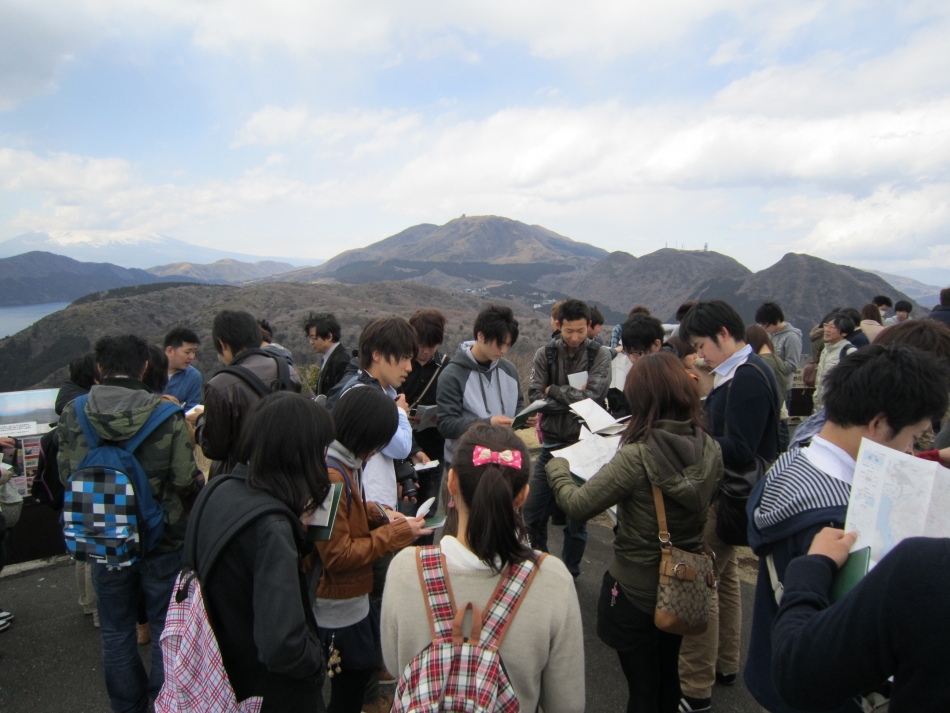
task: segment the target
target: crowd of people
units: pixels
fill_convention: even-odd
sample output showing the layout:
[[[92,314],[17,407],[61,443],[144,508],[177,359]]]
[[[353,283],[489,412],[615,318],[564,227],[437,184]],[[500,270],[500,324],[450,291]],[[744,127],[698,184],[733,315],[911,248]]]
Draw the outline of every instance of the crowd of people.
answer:
[[[58,426],[42,441],[45,458],[33,495],[64,512],[64,538],[75,560],[80,607],[101,631],[105,685],[115,713],[155,710],[367,711],[466,710],[582,711],[585,705],[584,638],[576,589],[592,517],[614,512],[613,556],[603,576],[597,608],[596,637],[616,653],[628,688],[627,712],[682,713],[713,710],[714,688],[743,682],[764,711],[858,711],[861,697],[886,696],[893,712],[950,710],[944,643],[950,630],[942,584],[950,578],[950,540],[919,538],[898,545],[850,594],[830,604],[830,581],[854,542],[843,530],[861,439],[950,465],[950,287],[928,318],[911,319],[912,308],[879,295],[862,308],[835,308],[810,333],[810,349],[776,302],[762,303],[751,326],[724,300],[685,303],[671,328],[639,306],[607,335],[601,310],[573,298],[553,306],[551,339],[537,350],[527,375],[505,357],[519,339],[519,323],[508,306],[486,305],[453,356],[442,353],[448,319],[434,308],[366,324],[352,353],[343,345],[341,325],[332,313],[309,314],[301,325],[321,366],[312,390],[268,323],[242,311],[222,310],[213,319],[210,338],[223,368],[206,381],[193,364],[201,340],[190,328],[173,328],[159,347],[133,335],[106,335],[74,362],[57,400]],[[580,480],[560,451],[587,436],[574,405],[588,399],[624,419],[617,452],[592,478]],[[760,558],[748,656],[740,671],[742,609],[737,549],[745,544]],[[700,626],[669,624],[667,594],[677,579],[696,581]],[[796,385],[813,380],[813,413],[792,432],[790,416]],[[671,551],[715,564],[711,576],[681,564],[667,567]],[[549,522],[564,528],[560,558],[547,556]],[[519,433],[511,427],[527,402],[544,403]],[[623,388],[613,388],[616,359],[626,360]],[[151,642],[151,667],[147,672],[136,647]],[[105,459],[104,451],[122,451],[122,468]],[[0,630],[10,627],[13,615],[0,611]],[[534,461],[525,439],[541,444]],[[751,492],[732,489],[743,477]]]

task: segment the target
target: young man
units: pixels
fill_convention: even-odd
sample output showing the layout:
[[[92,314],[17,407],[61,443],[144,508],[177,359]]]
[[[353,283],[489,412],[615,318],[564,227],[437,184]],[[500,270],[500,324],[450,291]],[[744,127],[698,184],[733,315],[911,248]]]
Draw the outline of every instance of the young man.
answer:
[[[940,322],[949,327],[950,327],[950,287],[941,290],[940,295],[940,304],[927,316],[931,319]]]
[[[321,364],[316,391],[317,395],[328,395],[331,389],[341,381],[350,359],[347,349],[341,343],[341,327],[336,317],[329,313],[310,313],[306,319],[303,327],[313,351],[321,356]]]
[[[756,322],[770,335],[776,356],[785,363],[787,372],[790,377],[795,374],[800,367],[802,348],[802,335],[801,330],[786,322],[784,313],[779,303],[766,301],[756,310],[755,317]]]
[[[181,556],[187,524],[186,503],[196,494],[199,474],[193,456],[189,434],[183,415],[178,411],[157,427],[133,453],[147,475],[152,495],[164,509],[164,526],[162,538],[150,552],[129,566],[111,567],[96,563],[91,565],[93,586],[97,595],[106,685],[113,711],[146,711],[150,699],[156,698],[164,681],[160,639],[172,590],[181,565]],[[154,410],[165,403],[140,381],[147,367],[148,347],[145,341],[132,335],[101,338],[94,347],[102,384],[92,386],[84,412],[102,440],[123,442],[137,434]],[[65,408],[58,427],[59,441],[58,465],[61,481],[68,488],[68,480],[90,449],[72,401]],[[144,597],[144,604],[151,630],[151,673],[147,676],[135,642],[139,597]]]
[[[545,468],[554,451],[576,442],[580,434],[580,422],[569,405],[590,398],[599,404],[605,401],[611,378],[611,360],[608,348],[591,342],[587,337],[590,315],[589,307],[581,300],[569,299],[561,305],[558,315],[559,336],[536,352],[529,381],[529,396],[532,401],[543,399],[547,404],[542,410],[541,430],[543,445],[531,477],[529,495],[523,509],[524,516],[532,548],[547,552],[547,526],[555,505],[553,493],[548,484]],[[562,559],[575,579],[580,575],[580,564],[587,541],[586,522],[577,523],[567,519],[564,528]],[[582,388],[571,387],[568,376],[587,371],[587,381]]]
[[[887,311],[893,308],[893,302],[891,298],[885,295],[877,295],[872,299],[872,303],[879,307],[882,317],[885,316]]]
[[[844,527],[856,460],[862,437],[905,453],[913,447],[914,439],[930,427],[931,419],[946,412],[950,382],[947,366],[931,354],[910,347],[871,345],[850,355],[828,375],[825,402],[827,421],[807,448],[794,448],[782,456],[752,493],[749,500],[750,524],[749,529],[750,545],[760,558],[750,646],[744,680],[753,697],[771,713],[794,713],[796,709],[785,704],[774,688],[771,672],[772,630],[778,608],[769,569],[770,557],[778,583],[784,581],[789,561],[806,553],[815,534],[825,526]]]
[[[439,377],[437,426],[440,434],[445,439],[444,458],[447,467],[451,463],[456,442],[472,424],[481,421],[504,427],[510,426],[515,416],[525,405],[516,366],[503,357],[519,337],[519,324],[509,307],[489,305],[478,314],[473,327],[474,340],[460,344],[456,353]],[[534,418],[528,424],[535,425],[538,419]]]
[[[910,318],[913,306],[908,300],[899,300],[894,307],[895,313],[893,317],[885,319],[884,324],[885,327],[894,325],[905,321]]]
[[[659,352],[664,346],[665,331],[662,324],[657,318],[644,314],[636,314],[626,320],[622,327],[622,337],[623,351],[632,364],[645,355]]]
[[[247,312],[224,310],[215,315],[212,327],[212,339],[220,361],[226,368],[217,374],[204,386],[204,413],[190,417],[197,424],[197,438],[206,457],[213,461],[209,476],[230,473],[237,462],[235,451],[244,421],[248,413],[262,397],[260,391],[289,390],[300,393],[301,382],[297,369],[282,359],[259,349],[262,341],[261,331],[254,317]]]
[[[753,463],[757,455],[771,463],[778,453],[780,402],[777,383],[771,370],[744,340],[745,326],[740,315],[727,303],[716,300],[700,302],[686,314],[680,326],[680,338],[690,342],[712,370],[714,384],[704,403],[706,422],[710,433],[720,445],[725,466],[741,469]],[[710,711],[712,686],[717,680],[724,685],[734,685],[738,672],[741,623],[741,597],[735,548],[722,541],[716,534],[718,498],[710,508],[704,539],[715,553],[720,573],[720,580],[710,613],[709,626],[705,634],[684,638],[680,655],[680,673],[683,696],[680,711]]]
[[[605,319],[603,314],[599,308],[595,306],[590,306],[590,311],[591,317],[587,337],[592,341],[602,345],[604,342],[601,334]]]
[[[164,341],[165,352],[168,359],[168,381],[163,394],[175,397],[186,412],[201,403],[202,383],[202,374],[191,365],[195,358],[200,341],[198,336],[193,330],[178,326],[166,334]]]

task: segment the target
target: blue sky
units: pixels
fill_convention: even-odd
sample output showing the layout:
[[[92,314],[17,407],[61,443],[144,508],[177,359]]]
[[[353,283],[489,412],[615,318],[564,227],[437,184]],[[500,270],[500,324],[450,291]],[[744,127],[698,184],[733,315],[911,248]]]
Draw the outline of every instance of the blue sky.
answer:
[[[669,244],[722,251],[759,270],[793,250],[864,267],[903,272],[950,265],[950,89],[947,3],[684,0],[669,7],[637,2],[359,2],[180,0],[6,2],[0,8],[0,240],[31,231],[134,235],[156,232],[201,245],[254,254],[325,258],[422,222],[442,223],[463,213],[504,215],[609,249],[644,254]]]

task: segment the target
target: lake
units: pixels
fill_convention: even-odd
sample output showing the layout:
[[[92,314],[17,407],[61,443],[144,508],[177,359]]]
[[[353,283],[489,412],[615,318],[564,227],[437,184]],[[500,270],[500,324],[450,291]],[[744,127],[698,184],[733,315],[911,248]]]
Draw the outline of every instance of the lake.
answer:
[[[26,328],[48,315],[65,308],[71,303],[68,302],[51,303],[21,306],[0,307],[0,337],[13,335]]]

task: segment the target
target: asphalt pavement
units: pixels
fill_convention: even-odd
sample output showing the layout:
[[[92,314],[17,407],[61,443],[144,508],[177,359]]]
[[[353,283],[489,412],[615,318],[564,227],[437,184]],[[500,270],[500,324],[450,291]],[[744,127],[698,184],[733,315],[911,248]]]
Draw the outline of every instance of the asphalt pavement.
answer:
[[[39,569],[3,575],[0,579],[0,605],[15,615],[13,625],[0,635],[0,708],[3,713],[106,713],[110,710],[102,673],[100,639],[90,616],[83,616],[78,604],[72,563],[63,562]],[[591,523],[585,559],[577,586],[584,628],[587,712],[624,712],[628,690],[615,653],[596,637],[596,606],[601,580],[612,551],[612,532],[605,526]],[[743,686],[741,676],[734,687],[716,686],[713,692],[713,710],[717,713],[759,713],[760,709]],[[751,622],[753,586],[743,581],[743,666],[748,644],[748,634]],[[551,526],[550,543],[552,553],[559,554],[561,542],[560,528]],[[139,649],[147,658],[148,646]]]

